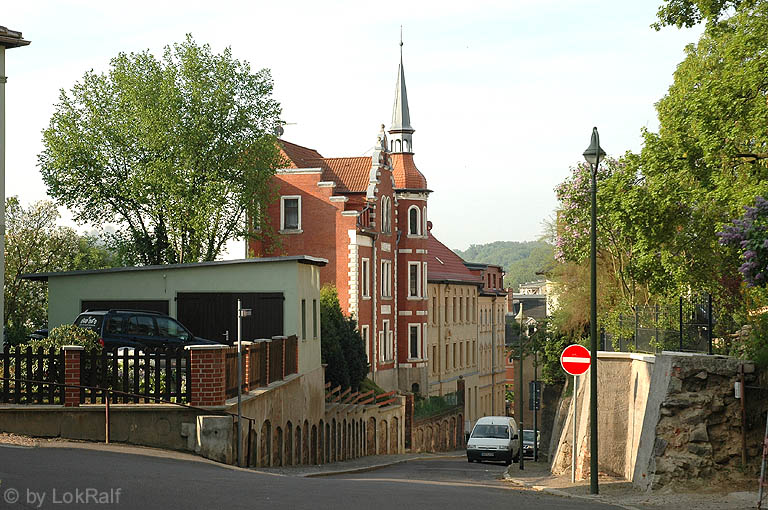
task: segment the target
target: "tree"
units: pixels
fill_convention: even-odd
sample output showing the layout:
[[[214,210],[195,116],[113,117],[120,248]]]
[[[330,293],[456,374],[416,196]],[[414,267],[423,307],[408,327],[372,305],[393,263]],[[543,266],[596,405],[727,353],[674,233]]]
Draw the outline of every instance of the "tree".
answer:
[[[665,0],[664,5],[660,6],[657,15],[658,21],[651,26],[658,31],[664,26],[691,27],[705,21],[715,25],[728,11],[737,10],[743,7],[750,7],[760,0]]]
[[[6,200],[6,246],[4,295],[5,299],[5,325],[8,343],[14,344],[23,341],[30,331],[46,325],[48,296],[46,283],[19,279],[20,274],[109,267],[113,265],[111,255],[91,237],[78,235],[73,229],[56,225],[59,215],[55,205],[49,201],[39,201],[26,208],[22,207],[17,197],[11,197]]]
[[[160,60],[148,51],[115,56],[106,75],[89,71],[68,93],[62,90],[49,125],[43,134],[44,150],[39,156],[39,165],[50,196],[73,212],[76,221],[97,225],[116,224],[119,230],[110,236],[110,244],[128,264],[182,263],[216,259],[228,240],[249,235],[246,217],[258,224],[263,222],[259,212],[272,196],[270,178],[282,162],[273,132],[277,125],[281,107],[271,96],[273,85],[268,69],[252,73],[248,63],[233,59],[230,48],[214,55],[208,45],[199,46],[189,34],[184,42],[166,47]]]
[[[725,338],[747,322],[748,301],[760,302],[759,293],[746,292],[737,270],[743,262],[737,249],[719,244],[718,233],[759,197],[768,196],[768,105],[765,100],[768,86],[768,2],[741,2],[733,15],[708,24],[697,45],[688,47],[667,94],[657,104],[660,126],[659,133],[643,131],[644,143],[640,154],[627,153],[614,164],[609,159],[598,177],[598,267],[600,272],[599,317],[606,330],[622,310],[644,304],[663,304],[681,295],[711,292],[718,314],[714,335]],[[585,229],[588,220],[587,191],[579,170],[557,190],[561,203],[558,215],[558,256],[570,264],[583,265],[588,244]],[[577,294],[571,286],[559,308],[574,307],[569,316],[556,317],[556,322],[579,326],[578,301],[567,301]],[[566,276],[579,273],[572,268],[563,272]]]
[[[501,265],[505,270],[504,286],[517,288],[520,284],[540,279],[536,273],[553,265],[553,248],[551,244],[542,240],[518,242],[510,241],[500,241],[479,245],[472,245],[466,250],[453,250],[466,261]]]
[[[337,289],[332,285],[326,285],[321,290],[320,308],[321,314],[321,346],[322,362],[327,364],[326,373],[326,379],[334,386],[351,387],[353,391],[358,391],[368,372],[367,359],[363,340],[356,328],[356,323],[352,318],[344,316],[339,303]]]

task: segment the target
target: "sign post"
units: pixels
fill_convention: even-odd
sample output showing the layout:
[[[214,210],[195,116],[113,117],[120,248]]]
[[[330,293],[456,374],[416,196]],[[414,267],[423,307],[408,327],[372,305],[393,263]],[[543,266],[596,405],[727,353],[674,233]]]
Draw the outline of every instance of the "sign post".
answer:
[[[577,425],[576,427],[577,407],[576,403],[578,392],[578,376],[583,374],[590,368],[591,362],[590,352],[584,347],[575,343],[565,348],[561,355],[560,359],[561,365],[565,372],[574,377],[574,387],[572,400],[573,408],[573,415],[572,420],[573,424],[572,447],[571,482],[575,484],[575,462],[577,450],[576,446],[577,438]]]
[[[242,468],[241,420],[242,421],[241,405],[242,395],[242,318],[247,317],[251,315],[251,309],[243,309],[241,306],[241,301],[239,298],[237,302],[238,318],[237,345],[237,396],[237,458],[238,466]]]

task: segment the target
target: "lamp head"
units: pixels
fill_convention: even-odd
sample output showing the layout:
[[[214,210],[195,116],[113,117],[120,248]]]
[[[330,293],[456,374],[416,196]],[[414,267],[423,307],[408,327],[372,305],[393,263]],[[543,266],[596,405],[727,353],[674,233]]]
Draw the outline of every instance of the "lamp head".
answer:
[[[521,301],[520,306],[520,308],[518,313],[515,317],[515,320],[521,323],[525,319],[525,315],[523,313],[523,304]]]
[[[595,166],[602,160],[603,160],[606,154],[599,144],[599,136],[598,131],[595,126],[592,133],[591,142],[588,148],[584,151],[583,155],[588,163]]]

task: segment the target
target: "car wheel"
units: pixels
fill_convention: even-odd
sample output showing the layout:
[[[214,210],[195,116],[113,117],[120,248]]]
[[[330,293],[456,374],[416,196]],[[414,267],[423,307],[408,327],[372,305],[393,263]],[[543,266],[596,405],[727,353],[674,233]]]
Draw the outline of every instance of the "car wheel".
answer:
[[[511,458],[505,461],[505,465],[507,466],[511,465],[512,461]]]
[[[472,459],[468,458],[467,457],[467,462],[470,463],[474,462],[473,461]]]

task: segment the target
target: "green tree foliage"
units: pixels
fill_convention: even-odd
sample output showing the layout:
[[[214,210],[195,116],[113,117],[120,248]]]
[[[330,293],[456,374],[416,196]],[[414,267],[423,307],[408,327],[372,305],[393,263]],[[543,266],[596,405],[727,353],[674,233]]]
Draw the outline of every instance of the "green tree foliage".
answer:
[[[660,6],[657,15],[659,21],[651,25],[658,31],[664,26],[691,27],[705,21],[711,24],[716,24],[725,15],[729,12],[754,5],[758,0],[665,0],[664,4]]]
[[[148,51],[115,56],[106,75],[89,71],[69,92],[61,91],[58,104],[43,137],[44,149],[38,160],[50,196],[73,212],[75,220],[96,225],[114,224],[119,227],[110,242],[126,264],[182,263],[216,259],[227,241],[247,235],[246,216],[261,224],[260,209],[271,198],[270,178],[282,162],[273,134],[281,108],[271,96],[273,85],[268,69],[252,73],[248,63],[233,59],[229,48],[215,55],[208,45],[199,46],[189,34],[184,42],[166,47],[160,60]]]
[[[617,160],[606,160],[598,175],[599,321],[610,331],[619,313],[630,313],[638,305],[667,303],[689,293],[712,292],[718,316],[714,334],[726,338],[744,323],[745,291],[737,270],[742,262],[736,249],[718,244],[718,234],[730,221],[743,215],[743,208],[768,192],[768,103],[768,4],[759,1],[752,6],[742,3],[733,16],[708,25],[697,45],[686,48],[686,58],[678,67],[668,92],[657,104],[660,126],[659,133],[644,131],[644,146],[639,154],[628,153]],[[557,189],[561,204],[558,219],[557,256],[571,267],[558,268],[563,282],[571,281],[560,307],[560,323],[572,326],[563,331],[573,333],[581,327],[579,302],[569,299],[586,288],[574,282],[574,276],[583,270],[585,282],[588,247],[588,167],[578,164],[572,175]]]
[[[78,235],[73,229],[56,225],[59,214],[54,204],[49,201],[40,201],[32,204],[27,208],[22,207],[17,197],[11,197],[6,200],[5,277],[4,293],[5,303],[4,315],[7,341],[12,344],[22,342],[32,330],[47,325],[47,306],[48,300],[47,283],[19,279],[20,274],[110,267],[114,264],[111,254],[90,237]]]
[[[340,384],[343,388],[352,387],[352,391],[358,391],[368,372],[368,367],[364,343],[356,328],[356,322],[351,318],[344,315],[341,309],[336,288],[332,285],[326,285],[321,290],[320,306],[321,316],[321,346],[322,362],[327,364],[326,373],[326,378],[334,387]]]
[[[506,273],[504,286],[516,288],[521,284],[542,278],[535,273],[550,268],[553,264],[553,246],[545,241],[528,241],[524,242],[504,241],[497,241],[492,243],[477,245],[472,245],[466,250],[453,250],[466,261],[493,264],[502,266]]]

